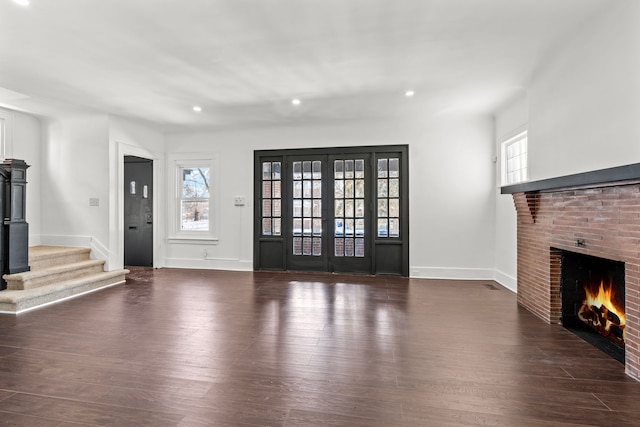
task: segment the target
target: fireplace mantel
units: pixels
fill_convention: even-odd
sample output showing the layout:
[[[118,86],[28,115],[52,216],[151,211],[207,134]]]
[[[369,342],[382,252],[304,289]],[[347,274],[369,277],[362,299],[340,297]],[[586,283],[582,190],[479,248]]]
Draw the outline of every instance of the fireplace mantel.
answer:
[[[575,174],[554,178],[506,186],[501,187],[501,194],[527,193],[534,192],[559,191],[564,189],[583,188],[605,187],[609,186],[640,183],[640,163],[627,165]]]

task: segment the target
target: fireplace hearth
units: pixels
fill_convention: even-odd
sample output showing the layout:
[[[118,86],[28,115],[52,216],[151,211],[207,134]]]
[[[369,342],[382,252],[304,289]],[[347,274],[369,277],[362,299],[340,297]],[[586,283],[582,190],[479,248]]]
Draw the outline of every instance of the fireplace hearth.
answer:
[[[624,363],[625,351],[625,267],[623,262],[586,255],[569,251],[561,251],[561,296],[562,302],[561,323],[566,328],[619,361]]]

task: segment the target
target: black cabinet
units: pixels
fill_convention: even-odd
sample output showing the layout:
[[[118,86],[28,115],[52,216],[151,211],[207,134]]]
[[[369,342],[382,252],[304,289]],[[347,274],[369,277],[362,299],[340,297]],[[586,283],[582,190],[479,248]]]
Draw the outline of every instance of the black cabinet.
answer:
[[[7,159],[0,163],[0,210],[2,217],[2,224],[0,228],[0,270],[2,274],[13,274],[31,270],[28,264],[28,224],[26,220],[26,171],[29,166],[23,160]],[[2,280],[1,288],[6,289],[6,282]]]

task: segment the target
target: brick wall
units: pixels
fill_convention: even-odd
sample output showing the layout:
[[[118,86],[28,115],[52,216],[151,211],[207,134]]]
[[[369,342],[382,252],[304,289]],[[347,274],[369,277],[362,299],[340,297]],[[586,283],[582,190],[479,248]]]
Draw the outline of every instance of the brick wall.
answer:
[[[561,261],[560,252],[564,250],[625,262],[626,361],[625,368],[627,374],[640,381],[640,184],[596,188],[563,190],[528,193],[514,193],[513,197],[517,212],[518,236],[517,246],[518,256],[518,303],[548,323],[559,323],[561,314],[560,275]],[[579,239],[584,245],[578,244]]]

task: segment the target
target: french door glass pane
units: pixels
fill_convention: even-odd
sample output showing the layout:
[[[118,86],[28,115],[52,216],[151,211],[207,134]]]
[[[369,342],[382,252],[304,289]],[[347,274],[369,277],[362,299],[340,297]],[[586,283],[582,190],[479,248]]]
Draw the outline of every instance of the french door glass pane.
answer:
[[[400,237],[400,185],[399,179],[400,173],[399,169],[400,165],[399,158],[391,157],[386,157],[377,159],[377,182],[377,238],[396,238]]]
[[[292,216],[293,234],[292,239],[293,255],[302,256],[322,256],[322,161],[293,161],[292,174]]]
[[[365,159],[347,159],[345,160],[335,160],[333,165],[334,171],[334,233],[334,256],[339,257],[365,257],[364,245],[365,227]]]
[[[266,161],[262,163],[262,235],[267,236],[281,236],[281,217],[282,213],[281,204],[281,162],[276,162]]]

